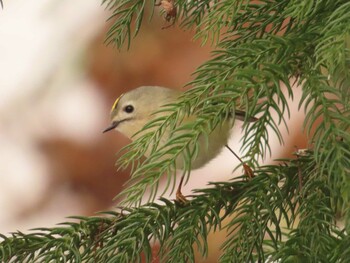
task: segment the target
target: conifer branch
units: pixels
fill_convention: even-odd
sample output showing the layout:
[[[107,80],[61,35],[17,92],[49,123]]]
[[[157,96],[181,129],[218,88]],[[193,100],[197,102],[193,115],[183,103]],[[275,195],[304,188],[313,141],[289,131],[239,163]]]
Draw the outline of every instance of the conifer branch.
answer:
[[[228,238],[222,245],[223,254],[220,262],[226,262],[235,259],[239,261],[264,260],[269,254],[279,258],[283,258],[283,236],[287,235],[286,228],[281,227],[281,222],[285,222],[285,227],[291,227],[299,215],[306,228],[311,223],[326,227],[308,228],[307,233],[310,238],[316,235],[328,235],[332,242],[327,243],[327,248],[332,249],[337,247],[346,236],[342,235],[334,236],[328,234],[335,232],[333,221],[335,212],[329,209],[324,212],[323,199],[328,204],[331,196],[329,190],[309,193],[309,185],[313,183],[313,170],[309,163],[311,155],[294,160],[284,160],[284,166],[265,166],[256,171],[257,176],[247,181],[244,176],[231,182],[211,183],[210,189],[198,190],[189,204],[181,205],[161,198],[161,204],[151,203],[135,208],[124,208],[117,212],[106,211],[98,217],[72,217],[80,222],[66,222],[54,228],[39,228],[28,234],[17,232],[10,237],[3,236],[0,245],[0,257],[3,261],[26,262],[37,262],[44,260],[79,262],[84,261],[106,262],[110,261],[125,262],[137,262],[144,256],[147,262],[152,261],[152,243],[159,242],[160,248],[157,256],[167,262],[194,262],[194,244],[198,247],[203,257],[208,253],[207,238],[209,232],[228,231]],[[298,198],[298,171],[300,167],[304,172],[305,191]],[[323,247],[322,242],[314,242],[309,257],[314,257]],[[317,209],[308,212],[310,202],[318,202]],[[327,189],[323,183],[316,184],[323,189]],[[293,241],[294,231],[290,235]]]
[[[166,262],[194,262],[195,248],[205,257],[209,253],[208,236],[211,231],[227,231],[227,237],[221,247],[221,262],[299,261],[304,262],[345,262],[350,256],[349,240],[350,224],[350,111],[349,106],[350,66],[350,3],[346,0],[276,1],[210,0],[196,1],[179,0],[167,2],[172,8],[171,18],[175,26],[196,31],[195,37],[204,43],[210,41],[213,46],[212,58],[196,70],[190,89],[174,104],[165,105],[160,111],[167,112],[167,116],[154,120],[140,131],[144,134],[124,149],[125,153],[118,163],[120,167],[132,166],[132,173],[129,185],[123,192],[125,207],[119,212],[108,212],[98,217],[77,217],[78,222],[68,222],[53,228],[39,228],[28,234],[17,232],[9,236],[2,235],[0,246],[0,260],[15,262],[65,261],[78,262],[139,262],[142,256],[150,263],[153,257],[152,246],[157,241],[160,247],[157,255]],[[175,184],[175,164],[178,157],[183,158],[185,174],[191,171],[191,160],[195,158],[199,150],[198,137],[206,137],[224,122],[234,109],[246,110],[248,116],[256,116],[260,119],[253,123],[244,122],[243,148],[256,176],[250,180],[242,177],[229,182],[211,183],[210,188],[197,190],[188,204],[181,205],[161,197],[161,204],[154,203],[160,178],[167,175],[167,188],[173,189]],[[292,82],[301,87],[302,98],[299,104],[306,114],[304,125],[309,137],[309,149],[298,153],[293,160],[279,160],[281,164],[259,167],[256,161],[270,152],[269,129],[283,143],[280,127],[292,113],[287,104],[288,97],[293,98],[296,89]],[[137,0],[103,0],[103,4],[112,12],[113,24],[105,41],[120,48],[124,45],[129,46],[132,38],[138,34],[145,16],[152,18],[155,13],[170,15],[162,4],[156,7],[155,1]],[[159,141],[167,128],[174,132],[165,146],[159,147]],[[151,192],[149,203],[141,206],[140,201],[147,189]],[[182,119],[189,116],[196,116],[192,122],[184,124]],[[340,215],[344,221],[344,226],[336,227],[336,221]],[[152,152],[144,163],[141,158],[148,149]],[[278,114],[277,120],[272,117],[273,112]]]

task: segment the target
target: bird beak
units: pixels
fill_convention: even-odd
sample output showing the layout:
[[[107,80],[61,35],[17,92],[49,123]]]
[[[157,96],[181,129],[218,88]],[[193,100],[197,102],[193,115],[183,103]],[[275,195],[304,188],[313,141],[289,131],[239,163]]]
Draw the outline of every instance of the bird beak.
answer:
[[[119,122],[113,121],[115,122],[111,122],[113,123],[107,128],[102,132],[105,133],[116,128],[118,126]]]

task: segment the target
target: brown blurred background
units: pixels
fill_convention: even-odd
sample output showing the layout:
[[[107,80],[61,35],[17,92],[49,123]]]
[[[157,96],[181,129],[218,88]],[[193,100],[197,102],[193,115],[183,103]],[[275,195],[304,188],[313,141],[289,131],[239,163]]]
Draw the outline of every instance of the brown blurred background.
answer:
[[[117,132],[102,134],[102,130],[109,125],[109,110],[116,97],[127,90],[143,85],[158,85],[180,89],[191,79],[191,75],[199,65],[210,58],[211,47],[192,41],[193,32],[183,32],[176,26],[164,30],[165,20],[156,13],[151,23],[146,19],[138,37],[132,40],[131,49],[120,51],[103,43],[110,24],[105,23],[109,13],[94,0],[61,1],[55,0],[46,1],[40,0],[27,1],[21,0],[4,1],[5,8],[0,13],[0,85],[0,232],[4,233],[42,226],[50,226],[63,220],[66,215],[93,215],[96,211],[107,210],[117,204],[111,199],[119,193],[128,176],[128,171],[118,172],[115,166],[116,152],[129,141]],[[188,195],[193,188],[205,186],[208,181],[228,179],[235,165],[229,152],[194,174],[183,192]],[[286,145],[280,146],[275,138],[270,138],[273,145],[273,156],[264,161],[268,162],[273,158],[289,156],[296,146],[305,147],[305,139],[301,134],[301,113],[297,112],[297,105],[291,104],[293,128],[287,136]],[[229,144],[238,151],[239,147],[238,130]],[[213,246],[218,247],[219,242],[214,239]]]

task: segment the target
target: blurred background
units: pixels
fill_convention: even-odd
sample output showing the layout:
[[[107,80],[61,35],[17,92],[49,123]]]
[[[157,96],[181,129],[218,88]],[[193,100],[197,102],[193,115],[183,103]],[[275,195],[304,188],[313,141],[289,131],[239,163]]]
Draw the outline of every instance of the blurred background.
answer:
[[[4,0],[4,9],[0,11],[0,193],[0,233],[4,234],[17,230],[25,231],[35,227],[53,226],[71,215],[92,215],[98,211],[111,209],[117,203],[111,199],[119,193],[128,177],[128,171],[118,172],[115,164],[117,151],[130,141],[116,132],[102,134],[102,130],[109,125],[109,111],[116,97],[127,90],[143,85],[157,85],[180,89],[192,79],[191,75],[197,67],[210,58],[211,46],[202,46],[192,40],[193,32],[183,32],[175,26],[162,29],[167,24],[163,17],[156,13],[152,22],[145,19],[140,35],[133,41],[129,51],[120,51],[103,43],[110,24],[106,22],[110,14],[99,1],[93,0],[60,0]],[[190,194],[193,188],[205,186],[209,181],[226,180],[233,177],[232,171],[239,162],[228,152],[224,151],[221,155],[205,167],[193,173],[189,182],[184,188],[184,194]],[[305,148],[305,138],[302,134],[302,113],[297,111],[297,105],[291,105],[293,127],[288,134],[284,131],[286,138],[285,145],[279,145],[277,139],[272,137],[272,156],[265,161],[290,156],[296,147]],[[239,127],[233,133],[230,146],[238,152],[239,148]]]

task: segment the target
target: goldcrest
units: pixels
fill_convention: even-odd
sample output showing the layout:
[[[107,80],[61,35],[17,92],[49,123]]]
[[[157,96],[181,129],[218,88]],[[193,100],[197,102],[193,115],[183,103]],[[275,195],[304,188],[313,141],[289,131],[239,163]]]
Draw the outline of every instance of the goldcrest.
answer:
[[[182,93],[181,91],[158,86],[141,86],[126,93],[117,98],[111,110],[111,125],[102,132],[106,132],[114,129],[120,132],[132,140],[139,138],[143,133],[138,133],[147,123],[156,118],[166,115],[166,112],[158,112],[163,105],[176,102],[176,101]],[[206,140],[204,136],[199,138],[199,151],[197,157],[192,161],[191,165],[192,169],[199,168],[203,166],[216,156],[227,143],[233,123],[233,118],[228,117],[222,124],[217,126],[209,135]],[[166,130],[161,138],[158,147],[162,147],[169,139],[171,135],[170,131]],[[236,110],[235,115],[236,119],[245,120],[245,112]],[[176,159],[176,168],[182,169],[183,165],[183,158]],[[191,116],[184,119],[183,123],[191,121],[196,116]],[[247,121],[255,121],[255,117],[250,117]],[[150,154],[150,150],[146,150],[146,157]]]

